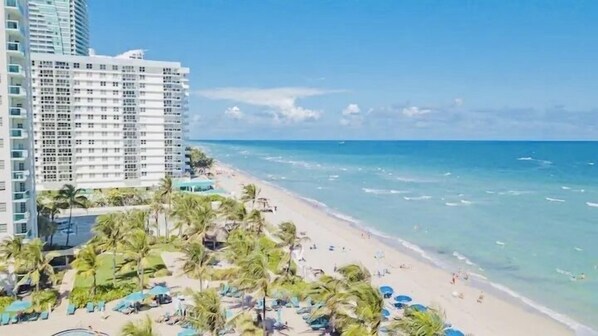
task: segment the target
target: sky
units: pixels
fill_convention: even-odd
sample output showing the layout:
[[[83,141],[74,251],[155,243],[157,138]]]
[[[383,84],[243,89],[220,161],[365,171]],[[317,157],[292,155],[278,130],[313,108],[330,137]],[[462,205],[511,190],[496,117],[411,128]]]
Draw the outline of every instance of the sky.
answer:
[[[241,1],[211,0],[145,1],[89,0],[91,44],[98,54],[115,55],[129,49],[146,49],[146,59],[180,62],[191,70],[189,107],[190,139],[539,139],[598,139],[598,1],[556,0],[488,0],[484,1],[454,0],[371,1],[367,0],[245,0]]]

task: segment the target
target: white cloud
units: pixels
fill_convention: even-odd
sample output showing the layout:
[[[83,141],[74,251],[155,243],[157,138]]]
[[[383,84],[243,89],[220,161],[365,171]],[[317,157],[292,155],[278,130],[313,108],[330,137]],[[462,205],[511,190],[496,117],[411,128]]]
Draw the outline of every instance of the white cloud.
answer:
[[[453,105],[454,107],[458,107],[462,106],[464,102],[462,98],[455,98],[453,101]]]
[[[263,89],[259,88],[240,88],[230,87],[228,88],[221,88],[199,91],[198,94],[208,99],[221,100],[227,100],[257,106],[269,108],[271,113],[275,120],[293,122],[312,121],[320,118],[321,112],[296,105],[298,99],[334,93],[339,91],[324,90],[322,89],[303,87],[287,87]]]
[[[360,107],[356,104],[349,104],[344,110],[343,108],[342,115],[344,116],[359,115],[361,111]]]
[[[237,106],[232,106],[234,107],[230,107],[225,110],[224,113],[227,117],[238,120],[243,119],[244,115],[241,109]]]
[[[430,109],[426,108],[422,108],[415,106],[407,106],[409,107],[404,107],[402,110],[402,114],[408,117],[415,117],[431,113],[433,111]]]

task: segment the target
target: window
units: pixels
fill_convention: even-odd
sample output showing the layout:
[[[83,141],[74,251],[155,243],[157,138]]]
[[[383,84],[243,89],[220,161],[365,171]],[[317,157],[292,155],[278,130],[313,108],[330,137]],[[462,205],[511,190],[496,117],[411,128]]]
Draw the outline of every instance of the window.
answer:
[[[0,223],[0,233],[6,233],[7,231],[7,224],[5,223]]]
[[[112,68],[113,71],[118,71],[118,66],[117,65],[113,65]]]
[[[0,203],[0,212],[6,212],[6,203]]]
[[[78,69],[80,68],[80,63],[73,63],[73,68]]]
[[[93,69],[92,64],[86,64],[86,69]]]
[[[101,64],[100,66],[100,70],[106,70],[106,65],[105,64]]]
[[[0,191],[1,191],[5,190],[6,186],[6,185],[5,181],[0,181]]]
[[[106,82],[105,81],[101,81],[100,84],[100,86],[105,87],[106,86]]]
[[[87,89],[87,94],[93,94],[93,90],[91,89]]]
[[[88,144],[90,145],[94,145],[95,143],[95,141],[93,140],[88,140]]]
[[[139,67],[139,72],[145,72],[145,67]]]

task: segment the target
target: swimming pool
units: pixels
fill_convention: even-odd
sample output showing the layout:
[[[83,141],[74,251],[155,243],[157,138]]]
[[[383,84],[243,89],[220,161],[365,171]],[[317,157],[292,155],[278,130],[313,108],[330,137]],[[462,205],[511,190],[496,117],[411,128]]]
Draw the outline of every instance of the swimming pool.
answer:
[[[64,330],[55,334],[51,335],[54,336],[108,336],[107,334],[99,332],[95,332],[88,329],[78,328],[76,329],[72,329]]]

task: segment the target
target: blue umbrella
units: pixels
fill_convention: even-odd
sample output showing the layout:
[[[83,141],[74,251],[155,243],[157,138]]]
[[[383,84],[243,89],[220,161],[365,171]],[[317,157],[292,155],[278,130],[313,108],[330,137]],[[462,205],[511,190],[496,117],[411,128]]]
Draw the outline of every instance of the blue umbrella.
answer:
[[[415,304],[410,306],[410,308],[414,310],[419,312],[423,312],[427,311],[428,308],[426,306],[419,304]]]
[[[17,300],[18,301],[13,301],[10,305],[6,307],[4,311],[7,312],[20,312],[29,309],[32,305],[33,304],[29,301],[25,301]]]
[[[407,303],[412,301],[412,298],[406,295],[399,295],[395,297],[394,300],[399,303]]]
[[[384,285],[386,286],[380,286],[379,290],[383,295],[386,299],[387,298],[391,297],[394,291],[392,287],[388,286]]]
[[[135,292],[130,294],[124,298],[125,301],[132,302],[140,302],[144,300],[146,295],[143,292],[139,291],[140,292]]]
[[[196,330],[189,328],[184,328],[176,335],[179,336],[195,336],[199,335],[199,332]]]
[[[382,309],[382,316],[384,317],[388,317],[390,316],[390,312],[386,309]]]
[[[169,294],[169,290],[167,287],[158,285],[150,289],[148,293],[150,295],[164,295]]]
[[[444,335],[447,336],[464,336],[464,333],[458,330],[454,329],[445,329],[444,331]]]

